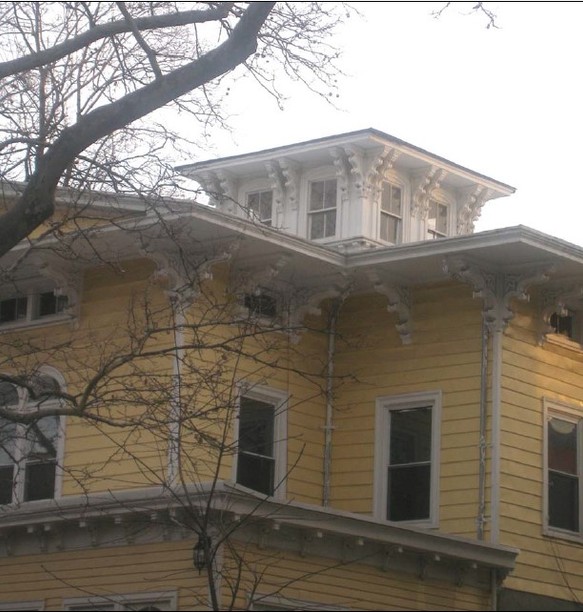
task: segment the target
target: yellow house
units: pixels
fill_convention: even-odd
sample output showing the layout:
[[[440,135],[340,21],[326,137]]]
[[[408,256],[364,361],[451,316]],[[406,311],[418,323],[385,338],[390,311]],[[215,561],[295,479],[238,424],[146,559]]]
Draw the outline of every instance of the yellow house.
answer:
[[[583,488],[579,484],[583,463],[583,338],[582,311],[583,249],[523,227],[473,234],[474,223],[487,200],[512,194],[512,188],[376,130],[370,129],[265,151],[184,166],[179,170],[205,187],[209,204],[72,197],[61,193],[59,213],[66,227],[9,253],[0,262],[3,281],[0,296],[0,610],[308,609],[579,610],[583,592]]]

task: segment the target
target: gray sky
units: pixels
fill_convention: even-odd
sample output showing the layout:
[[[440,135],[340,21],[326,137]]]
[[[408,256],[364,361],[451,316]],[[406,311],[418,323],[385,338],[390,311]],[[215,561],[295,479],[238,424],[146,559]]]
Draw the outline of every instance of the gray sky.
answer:
[[[437,20],[430,13],[444,4],[437,2],[357,2],[363,17],[352,17],[338,35],[336,43],[344,52],[342,66],[347,75],[341,84],[337,111],[296,84],[287,87],[289,98],[282,113],[271,99],[255,89],[249,94],[244,83],[232,87],[232,135],[217,134],[212,157],[241,153],[368,127],[374,127],[517,188],[517,194],[487,204],[476,231],[522,224],[583,245],[583,198],[577,185],[583,153],[583,110],[582,89],[583,37],[579,32],[583,19],[583,2],[519,2],[487,3],[497,14],[498,29],[487,29],[484,17],[468,14],[475,2],[456,3]]]

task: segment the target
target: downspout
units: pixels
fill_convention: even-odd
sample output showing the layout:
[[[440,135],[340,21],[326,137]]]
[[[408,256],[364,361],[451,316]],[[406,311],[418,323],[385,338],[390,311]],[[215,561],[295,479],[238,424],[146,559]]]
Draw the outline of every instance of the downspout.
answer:
[[[480,400],[479,439],[479,493],[477,522],[477,540],[484,540],[484,530],[486,519],[486,462],[487,440],[487,394],[488,382],[487,378],[488,360],[488,346],[489,338],[488,327],[485,320],[482,317],[481,354]]]
[[[184,327],[186,322],[183,307],[180,303],[180,298],[174,294],[169,297],[171,302],[173,321],[174,351],[172,371],[172,390],[169,434],[168,457],[168,469],[167,486],[173,486],[176,482],[179,475],[180,455],[181,389],[181,373],[184,354]]]
[[[327,361],[326,384],[326,410],[324,430],[325,435],[324,446],[323,471],[323,492],[322,505],[325,507],[329,506],[330,501],[331,462],[332,456],[332,433],[334,428],[333,421],[334,397],[334,387],[333,383],[336,330],[339,312],[344,298],[340,297],[332,303],[329,315],[328,326],[328,342]]]
[[[492,388],[491,392],[492,404],[492,426],[491,443],[492,447],[491,454],[491,530],[490,541],[494,544],[498,543],[499,535],[499,514],[500,492],[500,457],[501,393],[502,355],[502,347],[503,329],[495,328],[492,335],[493,339],[492,348],[493,353],[492,358]]]

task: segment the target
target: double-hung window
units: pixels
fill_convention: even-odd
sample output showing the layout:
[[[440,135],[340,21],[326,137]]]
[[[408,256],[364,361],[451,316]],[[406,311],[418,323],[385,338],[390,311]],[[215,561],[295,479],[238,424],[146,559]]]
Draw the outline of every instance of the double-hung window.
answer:
[[[57,469],[58,449],[61,432],[60,416],[47,416],[27,424],[18,424],[4,418],[0,418],[0,504],[14,503],[55,498]],[[30,413],[57,401],[54,394],[58,386],[57,380],[44,375],[36,378],[33,384],[34,393],[5,382],[0,382],[0,406],[16,412]]]
[[[314,181],[310,183],[309,189],[308,222],[308,234],[310,239],[314,240],[327,238],[335,236],[336,232],[337,208],[337,179],[328,179],[326,180]]]
[[[557,531],[569,534],[583,535],[583,528],[581,512],[583,508],[582,489],[583,462],[582,453],[583,419],[573,411],[560,407],[546,405],[546,472],[545,476],[546,486],[546,525],[549,531]]]
[[[402,192],[401,188],[388,182],[383,182],[381,194],[380,223],[380,239],[384,241],[396,244],[400,243],[402,239]]]
[[[45,321],[65,315],[68,307],[68,298],[64,295],[59,295],[54,291],[45,291],[43,292],[31,292],[25,295],[19,295],[0,300],[0,326],[7,325],[18,325],[29,324],[37,322]]]
[[[445,204],[432,199],[429,202],[429,206],[427,222],[427,237],[431,239],[446,237],[448,230],[448,206]]]
[[[258,221],[265,225],[269,226],[273,225],[273,190],[265,190],[263,191],[258,191],[247,194],[247,209],[252,220]]]
[[[284,395],[272,389],[254,387],[241,395],[239,402],[237,437],[236,475],[235,479],[238,484],[265,495],[283,497],[285,488],[286,440],[286,412],[287,406]]]
[[[439,391],[406,395],[385,397],[377,399],[375,451],[375,485],[374,494],[375,516],[381,520],[396,522],[415,522],[432,526],[436,526],[438,509],[439,441],[441,395]]]

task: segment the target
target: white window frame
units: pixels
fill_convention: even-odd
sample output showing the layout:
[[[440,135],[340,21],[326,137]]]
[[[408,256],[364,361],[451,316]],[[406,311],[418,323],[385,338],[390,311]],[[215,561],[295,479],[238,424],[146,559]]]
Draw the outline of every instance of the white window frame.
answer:
[[[543,456],[543,534],[580,542],[583,540],[583,411],[571,405],[547,398],[543,398],[544,429]],[[555,418],[573,423],[577,428],[577,458],[578,498],[579,514],[578,518],[579,528],[577,532],[550,525],[549,520],[549,450],[548,431],[549,423],[552,418]]]
[[[373,516],[380,521],[387,522],[387,504],[388,491],[387,482],[387,472],[389,465],[389,443],[390,439],[389,422],[389,412],[394,411],[426,407],[430,407],[432,414],[430,484],[430,504],[429,515],[428,519],[392,522],[397,525],[415,525],[432,528],[438,527],[439,517],[439,486],[441,434],[440,436],[442,397],[441,389],[424,392],[380,397],[376,400],[375,423],[374,481],[373,494]]]
[[[234,424],[233,433],[236,451],[233,456],[232,479],[236,486],[256,494],[262,494],[237,483],[238,454],[239,422],[240,401],[242,397],[256,400],[272,405],[274,410],[274,438],[273,442],[274,456],[274,491],[273,498],[281,500],[286,499],[287,477],[287,418],[289,398],[287,393],[264,385],[251,385],[243,383],[239,387],[236,418]]]
[[[446,226],[445,233],[429,227],[429,208],[427,210],[426,227],[426,239],[435,239],[444,238],[450,235],[451,221],[451,213],[452,207],[451,203],[444,200],[438,197],[431,197],[429,203],[429,207],[430,207],[433,202],[438,206],[442,206],[446,208]]]
[[[308,240],[320,242],[332,241],[338,238],[341,234],[340,230],[341,210],[341,191],[337,175],[327,173],[320,175],[319,173],[308,179],[307,183],[306,204],[306,235]],[[314,210],[310,210],[312,187],[315,183],[325,182],[328,181],[336,181],[336,199],[334,207],[330,207]],[[316,238],[311,238],[312,219],[315,215],[332,211],[335,210],[335,231],[333,235]]]
[[[18,505],[23,503],[30,504],[45,503],[53,499],[60,499],[62,495],[64,448],[66,419],[61,415],[58,419],[58,433],[55,463],[55,484],[53,497],[36,500],[24,500],[26,468],[25,438],[24,433],[25,425],[17,423],[16,446],[14,453],[15,459],[14,467],[12,504]],[[61,391],[65,391],[65,381],[59,371],[49,366],[43,366],[35,373],[40,376],[47,376],[56,380],[60,387]],[[18,410],[23,412],[34,410],[35,404],[29,403],[25,391],[17,388],[19,397]],[[53,402],[58,403],[58,399],[43,401],[43,406]],[[20,462],[23,467],[17,466]]]
[[[4,602],[0,602],[0,612],[19,611],[29,611],[34,610],[43,612],[45,608],[45,604],[44,600],[33,600],[35,601]]]
[[[381,193],[378,201],[379,211],[379,216],[378,239],[389,244],[402,244],[404,241],[404,221],[405,217],[404,213],[405,203],[405,190],[403,185],[391,179],[386,178],[381,181]],[[398,188],[401,193],[401,211],[400,215],[390,211],[385,211],[382,207],[382,193],[386,185],[388,185],[392,188]],[[398,220],[398,227],[399,229],[397,239],[394,243],[381,237],[381,233],[383,216],[390,217]]]
[[[60,291],[53,286],[49,286],[44,284],[40,284],[29,288],[26,292],[18,294],[8,294],[0,297],[0,302],[13,299],[24,298],[27,300],[26,311],[26,318],[0,323],[0,333],[18,328],[40,326],[48,325],[63,322],[71,319],[70,308],[70,303],[67,303],[61,312],[43,316],[38,315],[39,310],[40,296],[45,293],[53,293],[57,299],[63,295]]]
[[[250,190],[245,192],[245,209],[250,219],[255,222],[260,223],[269,227],[275,227],[275,203],[274,192],[272,188],[268,187],[267,188]],[[269,218],[262,218],[261,215],[254,212],[249,205],[249,198],[250,196],[259,194],[260,198],[263,193],[271,193],[271,213]]]
[[[248,609],[252,611],[292,610],[305,611],[327,611],[349,612],[352,608],[330,604],[326,604],[286,597],[278,594],[262,596],[256,593],[254,595],[247,598],[249,603]]]
[[[148,592],[118,595],[118,594],[107,596],[96,596],[69,598],[63,599],[63,609],[67,611],[73,611],[81,608],[85,610],[93,610],[97,611],[102,610],[123,611],[127,610],[129,606],[141,607],[150,606],[157,606],[170,611],[177,610],[177,595],[176,591],[166,591],[162,592]]]

